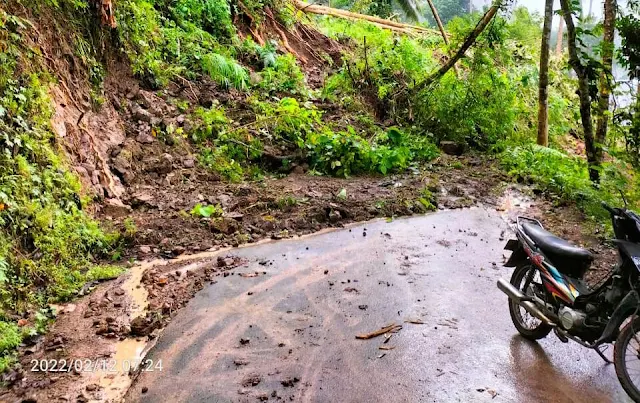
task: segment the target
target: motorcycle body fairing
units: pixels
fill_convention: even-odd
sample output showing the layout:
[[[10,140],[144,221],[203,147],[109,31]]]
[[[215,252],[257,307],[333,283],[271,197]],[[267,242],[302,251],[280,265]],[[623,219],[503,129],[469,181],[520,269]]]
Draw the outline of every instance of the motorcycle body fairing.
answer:
[[[539,269],[543,284],[551,296],[558,299],[567,305],[573,305],[574,301],[581,294],[575,283],[575,280],[561,273],[546,257],[541,251],[533,249],[526,238],[518,231],[517,235],[524,252],[531,262]]]

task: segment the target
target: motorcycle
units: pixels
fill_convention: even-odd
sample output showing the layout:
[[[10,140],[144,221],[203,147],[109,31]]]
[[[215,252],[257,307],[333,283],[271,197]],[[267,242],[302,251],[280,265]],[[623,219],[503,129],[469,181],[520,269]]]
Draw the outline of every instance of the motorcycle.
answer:
[[[606,279],[593,289],[583,279],[593,260],[593,256],[590,252],[554,235],[546,230],[538,220],[518,216],[515,227],[516,239],[509,240],[504,248],[513,252],[504,266],[515,268],[509,282],[500,278],[496,286],[509,297],[509,312],[514,325],[520,334],[527,339],[536,340],[546,337],[551,331],[564,343],[572,340],[587,348],[592,349],[609,364],[613,362],[602,353],[613,343],[614,347],[613,360],[617,376],[623,388],[634,401],[640,402],[640,295],[640,217],[626,208],[613,208],[601,203],[611,216],[619,258],[618,262]]]

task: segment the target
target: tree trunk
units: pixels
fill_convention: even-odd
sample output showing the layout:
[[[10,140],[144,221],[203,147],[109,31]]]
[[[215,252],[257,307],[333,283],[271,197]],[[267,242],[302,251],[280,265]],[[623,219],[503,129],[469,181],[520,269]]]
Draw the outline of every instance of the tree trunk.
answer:
[[[595,149],[593,125],[591,114],[591,98],[589,92],[589,85],[586,68],[582,64],[578,56],[576,30],[574,23],[569,0],[560,0],[563,15],[567,30],[569,58],[569,63],[577,75],[579,87],[580,112],[584,135],[586,154],[589,167],[589,174],[590,178],[594,183],[598,183],[599,179],[599,163]]]
[[[444,29],[443,25],[436,8],[432,0],[427,0],[429,6],[431,10],[438,27],[442,35],[445,44],[448,45],[449,43],[448,38]]]
[[[538,116],[538,121],[537,144],[544,146],[548,146],[548,95],[549,73],[549,62],[551,25],[553,16],[553,4],[554,0],[546,0],[545,4],[544,21],[541,43],[540,63],[539,74],[539,93]]]
[[[456,63],[459,60],[463,57],[465,53],[475,42],[479,36],[491,21],[499,9],[501,4],[500,2],[496,2],[485,13],[476,26],[471,32],[455,55],[448,60],[440,69],[431,75],[416,87],[417,92],[430,86],[434,82],[446,74]]]
[[[615,22],[616,6],[617,8],[616,0],[604,0],[604,14],[603,31],[602,54],[602,62],[603,68],[600,77],[600,87],[599,91],[597,124],[595,134],[596,158],[599,164],[603,158],[603,146],[605,142],[609,116],[609,102],[611,90],[612,74],[612,62],[614,46]]]
[[[443,38],[445,45],[449,45],[449,41],[443,25],[436,8],[432,0],[427,0],[428,3],[433,15],[439,29]],[[454,70],[457,76],[458,73],[456,68],[454,65]]]
[[[564,19],[561,17],[559,20],[557,36],[556,47],[556,55],[559,56],[562,54],[563,50],[563,45],[564,23]]]

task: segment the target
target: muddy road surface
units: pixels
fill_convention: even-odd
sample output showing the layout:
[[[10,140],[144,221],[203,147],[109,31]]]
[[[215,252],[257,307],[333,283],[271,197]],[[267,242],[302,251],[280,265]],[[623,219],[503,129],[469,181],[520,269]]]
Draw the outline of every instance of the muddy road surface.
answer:
[[[505,297],[495,286],[498,277],[510,277],[510,270],[501,266],[505,255],[502,248],[510,233],[503,219],[494,210],[471,208],[388,222],[378,221],[295,240],[288,240],[239,249],[237,254],[249,260],[249,265],[205,288],[170,323],[146,359],[162,363],[162,370],[141,372],[126,396],[127,401],[243,402],[248,401],[344,402],[501,401],[535,402],[628,401],[618,382],[612,365],[608,366],[593,352],[571,343],[563,345],[552,335],[535,345],[519,337],[511,323]],[[394,323],[403,326],[387,340],[385,335],[361,341],[355,337]]]

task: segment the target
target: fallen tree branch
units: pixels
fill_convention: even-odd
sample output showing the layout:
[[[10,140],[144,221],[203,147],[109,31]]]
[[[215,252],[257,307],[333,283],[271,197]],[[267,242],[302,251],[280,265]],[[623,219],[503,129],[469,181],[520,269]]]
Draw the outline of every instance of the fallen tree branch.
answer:
[[[370,22],[379,27],[392,30],[398,32],[410,34],[413,33],[418,33],[439,34],[435,30],[418,26],[401,23],[378,17],[362,14],[352,12],[335,8],[307,3],[301,0],[294,0],[294,4],[298,10],[307,13],[322,15],[327,15],[339,18],[344,18],[354,20],[364,20]]]
[[[364,334],[356,335],[356,339],[369,339],[374,338],[389,332],[400,330],[402,326],[394,323],[392,324],[387,326],[373,332]]]
[[[467,37],[462,45],[453,57],[450,58],[439,70],[432,74],[415,88],[415,91],[418,92],[430,86],[434,82],[446,74],[451,68],[455,66],[456,62],[462,58],[467,50],[474,44],[479,36],[489,24],[501,6],[501,0],[497,0],[485,13],[476,26]]]

